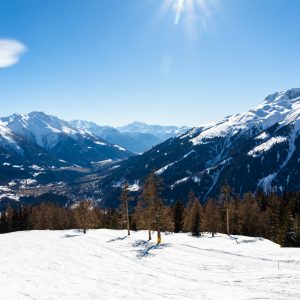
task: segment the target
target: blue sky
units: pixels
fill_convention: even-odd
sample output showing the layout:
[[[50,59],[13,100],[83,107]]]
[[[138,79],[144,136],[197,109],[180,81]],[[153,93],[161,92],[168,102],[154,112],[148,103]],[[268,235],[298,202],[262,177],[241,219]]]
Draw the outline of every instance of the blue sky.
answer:
[[[68,120],[76,118],[91,120],[100,124],[119,125],[136,120],[160,124],[197,125],[252,108],[270,93],[294,87],[300,87],[300,33],[300,0],[186,0],[146,0],[0,0],[0,91],[1,117],[13,113],[25,113],[35,110],[44,111]],[[17,53],[1,66],[1,41],[14,40],[18,45],[11,46]],[[190,8],[190,1],[194,3],[194,12]]]

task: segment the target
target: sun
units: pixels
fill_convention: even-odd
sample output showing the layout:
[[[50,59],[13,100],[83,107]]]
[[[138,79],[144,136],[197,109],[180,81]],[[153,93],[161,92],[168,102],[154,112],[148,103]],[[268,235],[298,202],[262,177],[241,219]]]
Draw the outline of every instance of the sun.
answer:
[[[210,6],[217,0],[163,0],[162,9],[162,11],[166,12],[172,10],[174,14],[174,25],[176,26],[180,24],[181,20],[183,17],[192,19],[196,17],[207,18],[210,14]]]

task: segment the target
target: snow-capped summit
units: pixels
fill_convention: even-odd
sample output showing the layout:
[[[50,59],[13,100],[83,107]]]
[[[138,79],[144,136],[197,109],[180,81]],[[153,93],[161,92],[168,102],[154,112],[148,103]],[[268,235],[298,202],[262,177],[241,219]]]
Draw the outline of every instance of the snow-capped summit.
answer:
[[[119,127],[117,127],[118,130],[123,133],[146,133],[151,134],[163,140],[174,137],[187,131],[189,128],[185,126],[177,127],[179,126],[171,126],[153,125],[149,125],[145,123],[136,121],[127,125]]]
[[[267,97],[263,102],[253,109],[245,113],[235,115],[213,123],[196,128],[188,134],[193,137],[191,141],[195,144],[199,144],[204,142],[208,142],[210,139],[223,136],[232,136],[238,133],[240,134],[253,129],[257,131],[262,131],[272,126],[281,122],[286,125],[285,118],[292,113],[295,116],[300,114],[300,89],[292,89],[287,91],[273,94]]]
[[[78,132],[71,127],[67,122],[59,119],[59,118],[46,114],[42,112],[32,112],[26,115],[14,114],[9,117],[1,118],[2,123],[9,129],[16,134],[26,138],[29,138],[33,140],[41,147],[48,149],[50,149],[56,146],[60,139],[58,138],[62,135],[66,135],[71,136],[75,139]]]
[[[277,92],[266,97],[265,101],[270,103],[273,102],[283,101],[292,100],[297,101],[297,97],[298,99],[300,96],[300,88],[295,88],[280,92]]]

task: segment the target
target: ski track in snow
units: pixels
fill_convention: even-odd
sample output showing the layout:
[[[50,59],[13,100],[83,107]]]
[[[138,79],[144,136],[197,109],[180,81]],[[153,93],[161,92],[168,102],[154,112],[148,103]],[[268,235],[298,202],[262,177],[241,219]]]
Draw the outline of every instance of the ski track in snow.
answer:
[[[163,243],[157,246],[154,242],[145,241],[147,232],[133,232],[130,237],[126,237],[126,231],[102,230],[93,230],[84,235],[76,231],[69,231],[40,231],[22,232],[0,235],[0,284],[1,282],[0,299],[167,299],[300,299],[300,252],[296,249],[281,248],[277,245],[265,239],[237,236],[230,237],[219,234],[213,239],[207,234],[197,239],[185,234],[163,234]]]

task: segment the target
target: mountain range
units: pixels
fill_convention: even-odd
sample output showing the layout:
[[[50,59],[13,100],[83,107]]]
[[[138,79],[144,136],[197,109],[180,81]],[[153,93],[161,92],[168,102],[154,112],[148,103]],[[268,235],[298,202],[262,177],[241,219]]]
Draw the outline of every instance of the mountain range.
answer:
[[[134,122],[125,126],[116,128],[109,126],[100,126],[92,122],[85,121],[79,120],[74,120],[69,123],[83,133],[87,133],[103,139],[112,144],[117,144],[126,149],[134,153],[141,153],[145,151],[150,149],[151,147],[179,134],[183,133],[189,129],[188,127],[165,126],[155,125],[149,125],[144,123],[138,122]]]
[[[228,183],[236,194],[242,194],[249,191],[254,192],[261,190],[268,192],[275,191],[280,192],[300,190],[300,89],[292,89],[287,91],[272,94],[265,98],[261,104],[245,113],[230,116],[212,123],[196,127],[181,135],[170,139],[154,147],[141,155],[134,156],[120,163],[112,170],[103,171],[97,183],[97,188],[102,191],[102,203],[109,206],[118,204],[117,197],[124,182],[129,182],[135,193],[139,193],[143,182],[148,174],[153,170],[163,179],[164,183],[163,195],[166,200],[171,203],[178,199],[186,201],[188,192],[193,190],[202,202],[219,194],[222,185]]]
[[[0,119],[0,193],[12,198],[17,194],[16,200],[21,195],[32,195],[32,191],[59,193],[72,199],[89,198],[106,207],[116,207],[119,203],[119,196],[123,185],[128,182],[132,196],[138,196],[145,179],[152,170],[164,180],[163,195],[169,204],[177,200],[186,201],[188,192],[193,190],[202,202],[219,194],[221,186],[228,183],[237,194],[262,190],[268,193],[272,191],[279,192],[300,190],[300,88],[270,94],[257,106],[247,112],[227,117],[221,120],[190,129],[182,127],[148,125],[136,122],[120,128],[101,126],[85,121],[75,121],[67,122],[43,113],[35,112],[25,115],[15,115]],[[152,146],[162,140],[159,144]]]
[[[163,141],[162,137],[154,136],[148,129],[149,133],[135,132],[122,133],[113,127],[105,126],[98,126],[97,124],[85,121],[74,121],[68,122],[42,112],[32,112],[26,115],[14,114],[7,117],[0,118],[0,200],[11,193],[6,193],[15,190],[39,187],[44,184],[64,183],[71,184],[74,180],[103,168],[111,164],[133,156],[135,152],[142,152]],[[161,133],[165,130],[163,126],[158,126]],[[169,126],[165,131],[170,134]],[[144,127],[150,126],[144,123]],[[173,133],[176,134],[176,126]]]

